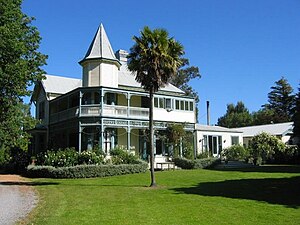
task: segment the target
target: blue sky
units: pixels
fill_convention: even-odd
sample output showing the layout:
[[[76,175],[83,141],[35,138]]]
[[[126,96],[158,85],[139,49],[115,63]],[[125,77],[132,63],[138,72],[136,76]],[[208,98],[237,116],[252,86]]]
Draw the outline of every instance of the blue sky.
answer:
[[[206,123],[206,101],[210,100],[211,110],[211,123],[215,124],[218,118],[225,113],[227,104],[243,101],[250,112],[259,110],[261,106],[267,102],[267,95],[274,83],[283,76],[287,79],[295,91],[299,89],[300,77],[300,0],[187,0],[183,1],[163,0],[140,1],[136,0],[119,1],[115,0],[102,1],[94,0],[42,0],[36,1],[24,0],[22,7],[24,13],[30,16],[34,16],[37,20],[32,24],[37,26],[42,37],[42,41],[40,51],[49,56],[48,65],[43,68],[49,74],[81,78],[81,67],[78,63],[84,56],[99,24],[103,23],[114,50],[122,49],[129,50],[133,44],[132,35],[139,35],[139,31],[146,25],[152,28],[165,28],[177,40],[182,43],[185,49],[185,57],[190,60],[190,64],[199,67],[202,78],[191,82],[192,87],[198,91],[200,97],[199,110],[199,123]]]

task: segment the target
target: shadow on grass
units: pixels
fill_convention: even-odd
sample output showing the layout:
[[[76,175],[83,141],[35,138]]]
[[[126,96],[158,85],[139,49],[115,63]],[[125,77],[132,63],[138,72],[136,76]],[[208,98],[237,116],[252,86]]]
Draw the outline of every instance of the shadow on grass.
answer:
[[[173,189],[179,194],[193,194],[205,196],[217,196],[238,199],[244,199],[260,201],[266,202],[272,204],[278,204],[288,206],[286,207],[299,208],[300,206],[300,175],[295,177],[287,178],[277,178],[255,179],[227,180],[219,182],[215,182],[199,183],[197,186],[184,188],[177,188]]]
[[[10,186],[14,185],[23,186],[40,186],[53,185],[57,185],[60,183],[56,182],[30,182],[14,181],[2,181],[1,180],[0,185]]]
[[[232,168],[224,166],[225,167],[219,167],[211,169],[209,170],[228,171],[249,172],[257,172],[276,173],[300,173],[300,166],[298,165],[261,165],[263,166],[259,166],[240,168]]]
[[[145,188],[150,187],[142,184],[141,185],[135,184],[111,184],[93,183],[85,183],[79,182],[81,183],[76,183],[76,179],[74,183],[61,183],[58,185],[63,186],[68,186],[89,187],[112,187],[129,188]]]

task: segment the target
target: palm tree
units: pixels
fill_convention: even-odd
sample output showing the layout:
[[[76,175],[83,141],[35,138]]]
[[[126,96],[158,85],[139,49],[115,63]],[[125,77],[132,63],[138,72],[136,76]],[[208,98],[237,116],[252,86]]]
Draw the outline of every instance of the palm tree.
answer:
[[[134,36],[133,39],[135,43],[131,49],[128,58],[128,69],[136,74],[136,81],[139,82],[144,89],[149,92],[150,103],[149,110],[149,126],[150,156],[151,178],[151,187],[156,186],[156,183],[154,173],[154,159],[153,138],[154,134],[153,125],[153,94],[170,81],[170,78],[176,74],[181,62],[180,58],[183,54],[183,46],[173,38],[169,38],[167,30],[161,29],[155,29],[152,31],[147,25],[141,32],[141,37]]]

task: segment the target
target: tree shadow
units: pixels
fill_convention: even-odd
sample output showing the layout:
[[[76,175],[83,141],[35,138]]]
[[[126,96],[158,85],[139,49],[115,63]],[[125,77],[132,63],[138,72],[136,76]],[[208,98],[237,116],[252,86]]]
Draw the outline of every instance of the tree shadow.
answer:
[[[77,187],[75,186],[82,187],[112,187],[129,188],[145,188],[150,187],[142,184],[112,184],[94,183],[61,183],[58,185],[63,186],[70,186]]]
[[[53,185],[57,185],[60,183],[56,182],[33,182],[17,181],[0,181],[0,185],[11,186],[15,185],[20,186],[40,186]]]
[[[219,182],[215,182],[199,183],[197,186],[184,188],[177,188],[173,189],[179,194],[193,194],[207,196],[217,196],[238,199],[244,199],[260,201],[266,202],[272,204],[278,204],[294,208],[300,208],[300,175],[295,177],[287,178],[277,178],[255,179],[227,180]]]
[[[222,167],[219,167],[210,169],[210,170],[227,171],[249,172],[256,172],[275,173],[300,173],[300,166],[298,165],[264,165],[260,166],[247,167],[235,168],[227,168],[226,166]]]

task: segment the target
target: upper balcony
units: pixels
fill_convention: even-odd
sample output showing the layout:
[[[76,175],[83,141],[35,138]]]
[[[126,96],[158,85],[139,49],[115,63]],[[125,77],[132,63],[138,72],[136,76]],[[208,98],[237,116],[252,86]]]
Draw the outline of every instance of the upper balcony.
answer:
[[[149,118],[149,108],[131,107],[116,105],[108,105],[104,104],[103,107],[103,114],[101,111],[101,105],[82,105],[81,108],[80,112],[80,116],[84,117],[97,116],[115,117],[130,118],[145,119]]]
[[[88,91],[84,90],[75,92],[69,95],[50,102],[49,113],[49,123],[51,124],[78,117],[109,117],[116,118],[135,119],[148,120],[149,116],[149,98],[145,95],[139,93],[125,92],[117,92],[107,91],[100,97],[100,91]],[[172,96],[155,96],[154,101],[154,120],[158,121],[195,123],[195,118],[194,101],[188,98]]]

